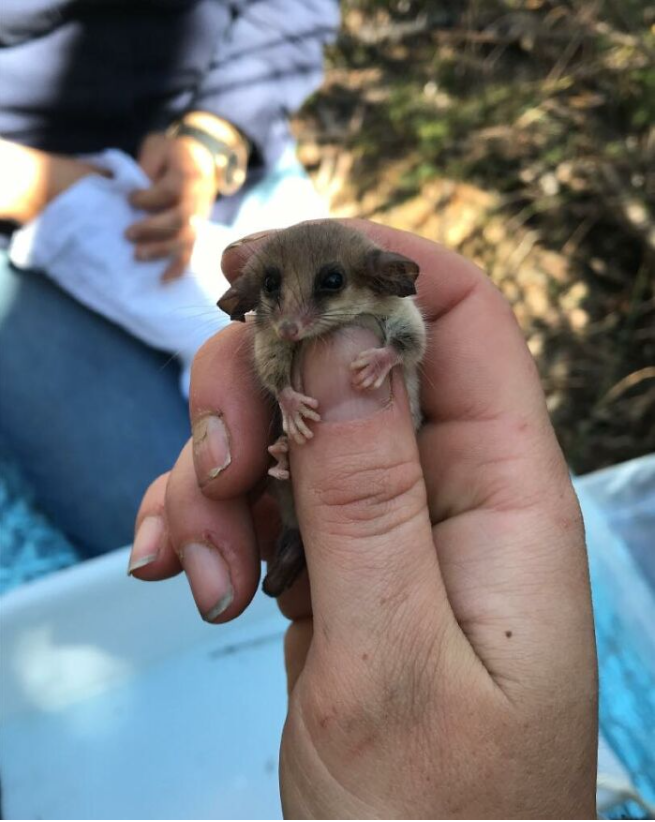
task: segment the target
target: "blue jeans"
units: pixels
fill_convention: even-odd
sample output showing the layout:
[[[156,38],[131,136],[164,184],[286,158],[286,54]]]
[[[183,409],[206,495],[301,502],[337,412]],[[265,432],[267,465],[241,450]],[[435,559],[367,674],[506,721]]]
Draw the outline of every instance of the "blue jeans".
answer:
[[[112,324],[81,306],[39,273],[15,271],[8,262],[6,252],[0,249],[0,456],[15,460],[33,489],[41,509],[85,556],[92,556],[131,542],[135,517],[143,493],[154,478],[171,467],[190,432],[187,406],[179,391],[179,365],[168,355],[149,348]]]

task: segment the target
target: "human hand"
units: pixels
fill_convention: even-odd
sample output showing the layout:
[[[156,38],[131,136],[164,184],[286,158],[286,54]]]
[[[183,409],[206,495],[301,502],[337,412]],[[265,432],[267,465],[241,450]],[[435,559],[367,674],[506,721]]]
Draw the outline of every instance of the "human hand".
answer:
[[[0,174],[2,181],[0,188],[0,219],[12,220],[22,224],[36,217],[49,202],[83,177],[93,173],[106,175],[107,172],[83,161],[73,158],[32,149],[10,141],[0,139]]]
[[[422,371],[423,426],[416,439],[401,378],[395,369],[382,399],[352,391],[347,371],[355,353],[371,345],[365,331],[342,332],[303,356],[303,389],[319,400],[322,419],[307,445],[291,444],[291,471],[309,571],[279,601],[292,622],[285,641],[290,704],[281,747],[280,776],[284,815],[298,818],[593,817],[595,812],[597,682],[594,639],[583,530],[577,501],[546,411],[537,373],[508,304],[475,266],[427,240],[365,222],[355,222],[377,242],[419,262],[418,299],[429,326],[429,345]],[[247,606],[257,586],[260,554],[268,552],[276,529],[275,517],[260,489],[267,470],[270,416],[252,372],[248,325],[234,324],[210,340],[195,359],[190,400],[194,435],[171,472],[155,481],[142,500],[132,561],[135,577],[158,580],[184,569],[200,612],[215,623],[233,619]],[[225,252],[223,268],[232,280],[261,241],[256,239]]]
[[[180,276],[189,264],[196,236],[196,219],[208,217],[217,194],[217,186],[215,166],[210,154],[203,146],[190,137],[172,137],[158,133],[149,135],[144,141],[138,159],[140,164],[153,183],[150,188],[134,192],[130,198],[131,204],[151,214],[127,228],[126,237],[136,244],[135,257],[140,260],[170,258],[170,263],[163,275],[163,280],[170,280]]]

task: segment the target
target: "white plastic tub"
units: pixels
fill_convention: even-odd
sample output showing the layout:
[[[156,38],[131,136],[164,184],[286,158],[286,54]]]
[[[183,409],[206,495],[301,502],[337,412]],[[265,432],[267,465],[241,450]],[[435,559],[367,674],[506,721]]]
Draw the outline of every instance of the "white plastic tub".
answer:
[[[242,618],[227,626],[209,626],[200,620],[183,577],[152,585],[126,578],[126,549],[29,584],[0,598],[1,642],[0,717],[0,773],[4,818],[127,819],[279,818],[281,814],[277,778],[278,747],[286,706],[282,640],[286,623],[271,600],[259,594]]]

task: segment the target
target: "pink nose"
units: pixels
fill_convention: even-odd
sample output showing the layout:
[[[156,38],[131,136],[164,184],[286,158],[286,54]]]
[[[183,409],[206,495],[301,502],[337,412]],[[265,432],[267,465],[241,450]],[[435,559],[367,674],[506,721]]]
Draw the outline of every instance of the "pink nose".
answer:
[[[298,339],[300,332],[300,326],[296,321],[290,320],[283,320],[278,327],[278,333],[282,339],[293,341]]]

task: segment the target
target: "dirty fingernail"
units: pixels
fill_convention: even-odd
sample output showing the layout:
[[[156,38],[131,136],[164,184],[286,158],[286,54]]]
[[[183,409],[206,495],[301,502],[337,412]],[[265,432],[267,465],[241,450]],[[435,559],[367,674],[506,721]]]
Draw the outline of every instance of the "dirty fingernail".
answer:
[[[228,431],[222,417],[215,415],[207,415],[196,420],[193,424],[193,449],[194,463],[199,483],[201,487],[218,476],[231,462]]]
[[[362,419],[371,416],[390,404],[391,394],[389,379],[385,379],[380,388],[361,390],[353,387],[351,364],[361,352],[369,348],[378,347],[381,343],[373,332],[363,328],[353,326],[336,332],[328,345],[321,343],[308,344],[303,354],[301,368],[304,393],[318,399],[322,421],[344,421]]]
[[[204,543],[197,542],[186,545],[180,553],[180,560],[188,579],[195,602],[203,619],[208,622],[213,622],[227,609],[234,599],[234,594],[228,566],[217,548]]]
[[[163,518],[158,515],[153,515],[144,518],[136,533],[129,561],[127,574],[130,575],[135,571],[148,565],[155,561],[158,557],[164,541],[165,533],[165,526]]]

